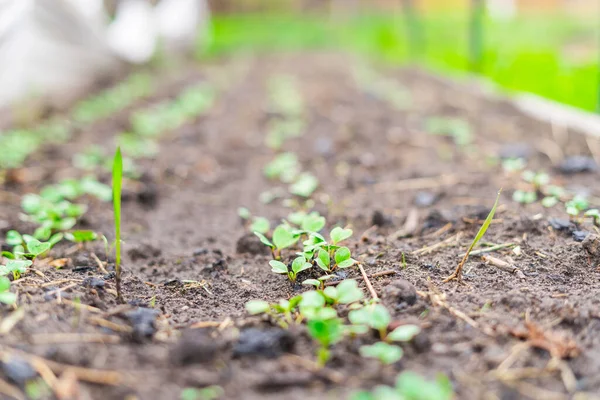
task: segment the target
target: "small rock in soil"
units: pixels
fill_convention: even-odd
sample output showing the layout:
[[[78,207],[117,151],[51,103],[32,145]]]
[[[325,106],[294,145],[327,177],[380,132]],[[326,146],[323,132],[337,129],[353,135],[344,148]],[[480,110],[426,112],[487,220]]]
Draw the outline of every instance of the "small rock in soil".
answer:
[[[595,234],[590,233],[582,242],[582,246],[590,255],[595,257],[599,255],[600,255],[600,236]]]
[[[558,170],[564,174],[572,174],[579,173],[594,172],[598,171],[598,166],[593,158],[586,156],[576,155],[578,156],[574,156],[568,157],[564,160],[561,163],[558,167]]]
[[[103,289],[105,285],[105,283],[104,279],[96,277],[88,277],[83,280],[82,285],[86,287],[96,288],[99,289]]]
[[[132,261],[136,261],[142,259],[147,259],[153,257],[157,257],[162,254],[162,250],[151,245],[147,244],[142,244],[132,249],[127,252]]]
[[[554,218],[550,218],[549,221],[550,224],[553,229],[559,231],[565,231],[569,232],[573,231],[575,227],[573,223],[567,219]]]
[[[498,154],[501,159],[522,159],[526,160],[530,157],[533,152],[531,146],[525,143],[519,142],[504,145],[501,147]]]
[[[418,191],[420,192],[417,192],[414,199],[414,203],[417,207],[426,208],[432,206],[438,200],[438,196],[435,193],[423,191]]]
[[[262,330],[254,328],[250,328],[241,332],[238,342],[234,345],[233,353],[235,357],[254,356],[270,358],[274,358],[284,353],[293,351],[295,340],[291,333],[285,330],[276,328],[272,329]]]
[[[20,358],[15,357],[6,362],[2,362],[2,370],[5,376],[12,382],[22,387],[29,381],[37,377],[37,371],[26,361]]]
[[[133,326],[133,339],[138,342],[142,342],[147,339],[151,339],[155,332],[156,331],[155,322],[159,314],[158,310],[140,307],[135,310],[127,312],[125,315]]]
[[[244,253],[256,255],[260,255],[269,254],[269,250],[260,240],[257,236],[252,233],[248,233],[243,236],[237,241],[236,246],[236,251],[240,254]]]
[[[576,230],[578,231],[573,231],[572,234],[573,239],[577,242],[581,242],[591,233],[587,231]]]
[[[192,255],[195,257],[208,254],[208,249],[204,248],[199,248],[195,250]]]
[[[183,332],[182,336],[170,354],[171,360],[175,365],[186,365],[209,362],[215,358],[219,350],[220,346],[215,343],[215,339],[210,336],[210,333],[203,329],[191,329]]]
[[[423,226],[424,229],[434,228],[438,228],[443,226],[450,222],[450,218],[437,210],[431,210],[425,219]]]
[[[374,225],[380,227],[387,225],[390,223],[390,219],[386,216],[380,210],[376,210],[373,214],[371,220],[372,225]]]
[[[397,307],[403,307],[409,305],[414,305],[417,299],[417,295],[415,287],[409,282],[403,279],[399,279],[392,282],[384,288],[383,293],[383,299],[386,303],[391,304]]]

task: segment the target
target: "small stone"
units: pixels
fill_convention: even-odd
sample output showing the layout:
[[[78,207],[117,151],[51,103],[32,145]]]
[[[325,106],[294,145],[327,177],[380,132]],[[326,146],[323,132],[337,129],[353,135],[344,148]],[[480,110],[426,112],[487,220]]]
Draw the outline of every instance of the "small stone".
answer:
[[[399,306],[414,305],[417,300],[417,295],[415,287],[411,283],[403,279],[399,279],[392,282],[384,288],[383,293],[383,300],[387,303],[393,305],[397,307]]]
[[[105,281],[101,278],[95,277],[87,277],[82,282],[83,286],[88,287],[100,289],[103,289],[105,285]]]
[[[583,173],[594,172],[598,171],[598,166],[593,158],[588,156],[577,155],[565,158],[558,167],[558,170],[564,174],[570,174]]]
[[[372,225],[374,225],[380,227],[387,225],[389,223],[389,219],[379,210],[375,210],[373,214],[371,220],[372,218]]]
[[[191,329],[183,332],[180,339],[170,354],[171,360],[175,365],[186,365],[209,362],[213,360],[216,356],[220,347],[210,335],[209,331],[202,329]]]
[[[573,223],[567,219],[554,218],[550,218],[549,221],[550,224],[553,229],[559,231],[571,231],[575,228],[574,227]]]
[[[236,250],[238,254],[246,253],[256,255],[264,255],[269,254],[269,248],[263,244],[257,236],[252,233],[249,233],[239,238],[236,244]]]
[[[241,332],[238,342],[234,345],[233,353],[235,357],[254,356],[270,358],[274,358],[284,353],[293,351],[295,340],[291,333],[282,329],[272,329],[262,330],[254,328],[250,328]]]
[[[586,235],[588,236],[582,241],[582,246],[588,253],[589,254],[594,257],[600,255],[600,236],[595,234],[590,234]]]
[[[198,248],[191,254],[195,257],[208,254],[208,249],[204,248]]]
[[[22,387],[29,381],[36,378],[38,374],[36,370],[26,361],[20,358],[15,357],[6,362],[2,362],[2,370],[5,376],[12,382]]]
[[[414,204],[419,207],[424,208],[426,208],[432,206],[437,201],[438,197],[435,193],[428,192],[424,191],[420,191],[416,193],[414,200]]]
[[[142,342],[147,339],[151,339],[155,332],[156,331],[155,322],[159,314],[158,310],[140,307],[135,310],[127,312],[125,315],[133,326],[133,339],[138,342]]]
[[[577,242],[581,242],[591,233],[587,231],[576,230],[578,231],[573,231],[572,234],[573,239]]]

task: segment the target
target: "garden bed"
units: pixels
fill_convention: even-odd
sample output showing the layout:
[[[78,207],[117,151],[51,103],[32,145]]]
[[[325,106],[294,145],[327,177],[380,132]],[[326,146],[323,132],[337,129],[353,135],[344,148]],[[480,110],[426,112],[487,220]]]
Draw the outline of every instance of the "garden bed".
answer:
[[[157,154],[139,160],[137,178],[125,180],[123,203],[123,293],[126,305],[119,304],[114,293],[114,258],[100,241],[78,245],[63,240],[11,285],[19,307],[1,306],[0,353],[4,362],[4,381],[16,357],[39,371],[53,369],[67,398],[120,399],[130,394],[142,399],[175,399],[187,388],[219,387],[226,399],[288,398],[293,399],[345,398],[376,385],[393,385],[399,372],[412,371],[433,380],[439,372],[450,377],[457,398],[570,398],[575,392],[593,398],[600,389],[599,261],[592,218],[566,215],[564,204],[575,193],[585,193],[590,207],[600,205],[597,169],[586,159],[591,171],[572,173],[572,155],[589,155],[596,142],[523,115],[508,102],[486,99],[414,70],[377,72],[347,55],[304,53],[224,61],[165,87],[114,116],[79,129],[70,144],[47,146],[6,175],[0,209],[1,230],[31,233],[36,226],[19,218],[22,197],[60,179],[95,174],[100,182],[110,182],[110,172],[97,168],[84,173],[71,165],[70,158],[95,144],[113,152],[113,136],[129,128],[128,115],[161,99],[174,99],[182,89],[200,83],[214,88],[214,103],[201,114],[160,137]],[[277,195],[292,199],[286,184],[266,178],[262,170],[283,150],[296,154],[302,170],[318,178],[319,187],[310,196],[316,210],[327,219],[324,236],[335,226],[352,228],[353,236],[345,242],[366,273],[371,291],[357,266],[338,271],[330,281],[355,278],[366,299],[376,296],[392,315],[391,328],[414,323],[422,331],[410,342],[401,344],[405,356],[390,365],[359,355],[361,346],[378,342],[375,331],[342,340],[331,347],[331,357],[323,369],[316,362],[317,345],[300,322],[282,330],[271,317],[249,315],[244,305],[253,299],[275,303],[309,290],[301,281],[320,276],[317,266],[298,275],[298,285],[270,271],[271,252],[250,232],[249,223],[237,214],[240,206],[276,225],[292,211]],[[296,88],[303,107],[297,137],[286,138],[278,151],[264,144],[275,120],[285,120],[285,113],[274,107],[273,86],[282,81]],[[500,160],[523,157],[527,170],[547,172],[550,183],[565,190],[553,207],[518,203],[512,193],[546,192],[546,187],[523,181],[516,162]],[[76,225],[114,238],[110,203],[84,196],[89,209]],[[465,265],[464,282],[441,282],[453,272],[503,188],[493,222]],[[294,250],[283,249],[282,260],[292,261]],[[340,305],[337,312],[345,319],[349,307]],[[41,379],[52,385],[52,373]],[[6,396],[12,387],[0,387]]]

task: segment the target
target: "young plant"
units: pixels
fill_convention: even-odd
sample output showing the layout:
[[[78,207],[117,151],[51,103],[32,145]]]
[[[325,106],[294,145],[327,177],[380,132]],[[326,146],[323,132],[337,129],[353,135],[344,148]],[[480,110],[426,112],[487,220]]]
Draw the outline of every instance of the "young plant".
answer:
[[[597,226],[599,226],[600,218],[600,210],[596,209],[590,209],[586,211],[584,215],[592,218],[593,224]]]
[[[246,303],[245,307],[249,314],[254,315],[264,314],[268,315],[276,321],[282,328],[287,329],[291,324],[295,323],[294,315],[303,296],[295,296],[288,300],[280,300],[279,303],[269,304],[268,302],[261,300],[251,300]]]
[[[31,266],[34,263],[30,260],[17,260],[9,259],[5,265],[0,265],[0,276],[5,276],[12,272],[13,280],[19,279],[21,274],[25,273],[27,268]]]
[[[112,179],[113,181],[113,207],[114,215],[115,237],[115,261],[116,283],[117,297],[120,302],[124,302],[121,291],[121,202],[122,182],[123,164],[122,160],[121,149],[117,147],[113,163]]]
[[[99,237],[96,232],[89,230],[74,230],[76,231],[69,232],[64,234],[65,239],[69,240],[69,241],[81,244],[81,243],[90,242],[95,240]]]
[[[407,371],[398,376],[394,387],[382,386],[377,386],[373,392],[362,391],[354,394],[350,400],[389,400],[393,399],[410,400],[451,400],[454,396],[452,385],[447,376],[440,374],[435,381],[430,381],[423,378],[423,377],[412,372]]]
[[[460,282],[462,282],[462,272],[464,265],[468,259],[469,255],[472,250],[483,236],[489,227],[492,221],[497,207],[501,192],[501,189],[498,194],[494,204],[491,210],[475,237],[468,249],[463,258],[458,265],[454,273],[445,279],[443,282],[448,282],[455,279]]]
[[[567,213],[572,217],[578,217],[580,213],[584,211],[589,207],[589,203],[585,197],[581,195],[575,195],[570,201],[565,202],[565,209]]]
[[[311,337],[317,341],[320,345],[320,346],[317,352],[317,360],[319,365],[324,366],[331,356],[330,349],[329,351],[330,346],[338,342],[343,338],[344,330],[341,319],[337,318],[325,319],[309,320],[307,324],[308,331]]]
[[[323,289],[323,294],[326,298],[326,302],[333,304],[349,304],[357,302],[363,299],[364,295],[363,291],[359,288],[357,282],[351,279],[347,279],[339,283],[337,287],[331,286]]]
[[[313,286],[318,290],[324,290],[325,288],[325,281],[326,281],[334,277],[334,275],[325,275],[315,279],[307,279],[302,282],[303,285],[309,286]]]
[[[10,280],[4,276],[0,276],[0,303],[2,303],[10,305],[15,303],[17,298],[15,293],[10,292]]]
[[[297,233],[291,231],[290,227],[282,224],[275,228],[273,232],[272,238],[272,242],[265,236],[259,232],[253,232],[260,239],[262,243],[270,248],[272,252],[273,256],[276,260],[280,260],[281,256],[281,250],[290,247],[294,245],[298,242],[299,236]]]
[[[294,195],[301,197],[307,198],[311,196],[318,187],[319,183],[318,179],[310,173],[306,172],[300,174],[296,180],[289,188],[289,192]]]
[[[359,352],[362,357],[375,358],[384,364],[388,365],[393,364],[400,360],[403,356],[403,349],[398,346],[389,344],[385,342],[378,342],[372,345],[365,345],[360,347]]]
[[[512,199],[513,197],[513,200],[521,204],[530,204],[534,203],[537,199],[537,193],[533,191],[529,191],[517,190],[513,193]]]
[[[312,267],[312,264],[308,262],[304,256],[299,256],[292,261],[290,269],[286,264],[276,260],[271,260],[269,263],[272,268],[272,272],[280,274],[286,274],[291,282],[295,283],[297,278],[297,274]]]
[[[539,172],[537,173],[531,170],[527,170],[522,173],[522,177],[526,182],[531,183],[536,191],[540,191],[544,187],[550,182],[550,177],[547,173]]]

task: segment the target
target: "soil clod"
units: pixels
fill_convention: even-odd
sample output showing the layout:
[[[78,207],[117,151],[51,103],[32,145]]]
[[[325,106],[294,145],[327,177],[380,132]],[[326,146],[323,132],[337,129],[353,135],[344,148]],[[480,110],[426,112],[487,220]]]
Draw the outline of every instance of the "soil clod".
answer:
[[[255,328],[250,328],[241,332],[238,342],[235,345],[233,351],[234,356],[238,357],[253,356],[269,358],[275,358],[284,353],[292,352],[295,344],[295,337],[289,332],[285,330],[275,328],[263,330]]]
[[[258,237],[252,233],[249,233],[239,238],[236,244],[236,249],[237,253],[242,254],[244,253],[256,255],[264,255],[269,254],[269,249],[265,245],[261,243]]]
[[[385,303],[389,304],[397,308],[401,308],[415,304],[417,300],[417,295],[415,287],[409,282],[403,279],[399,279],[392,282],[384,288],[382,297]]]
[[[12,382],[16,384],[21,387],[24,387],[27,382],[37,377],[37,371],[33,368],[29,362],[20,358],[15,357],[11,357],[8,361],[1,363],[2,367],[2,371],[7,378]]]
[[[571,174],[595,172],[598,171],[598,166],[595,160],[591,157],[579,155],[568,157],[559,164],[558,169],[561,173],[569,175]]]
[[[210,362],[217,356],[220,346],[216,340],[211,336],[209,331],[205,329],[189,329],[183,332],[182,336],[170,354],[172,362],[177,365],[186,365]]]
[[[124,314],[133,326],[133,339],[137,342],[142,342],[146,340],[151,339],[156,331],[155,322],[159,314],[158,310],[140,307],[132,311],[130,311]]]

